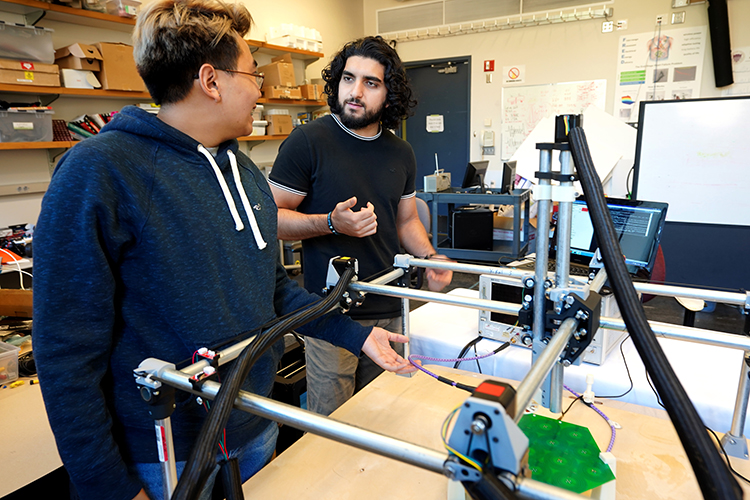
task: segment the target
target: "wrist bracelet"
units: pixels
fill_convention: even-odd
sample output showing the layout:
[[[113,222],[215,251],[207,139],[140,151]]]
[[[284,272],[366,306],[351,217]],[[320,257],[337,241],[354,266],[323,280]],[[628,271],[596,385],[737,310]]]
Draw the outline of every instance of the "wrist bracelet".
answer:
[[[339,235],[339,234],[334,228],[332,221],[332,211],[327,214],[327,220],[328,228],[330,229],[331,233],[335,235]]]

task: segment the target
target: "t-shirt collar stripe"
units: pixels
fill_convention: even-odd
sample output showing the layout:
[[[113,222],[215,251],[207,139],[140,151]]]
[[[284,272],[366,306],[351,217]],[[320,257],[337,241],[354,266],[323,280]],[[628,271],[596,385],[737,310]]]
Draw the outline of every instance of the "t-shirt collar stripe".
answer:
[[[367,137],[357,134],[345,126],[340,120],[336,114],[331,115],[339,126],[346,132],[356,138],[367,141],[371,141],[375,140],[381,136],[382,130],[382,126],[376,135],[371,137]]]

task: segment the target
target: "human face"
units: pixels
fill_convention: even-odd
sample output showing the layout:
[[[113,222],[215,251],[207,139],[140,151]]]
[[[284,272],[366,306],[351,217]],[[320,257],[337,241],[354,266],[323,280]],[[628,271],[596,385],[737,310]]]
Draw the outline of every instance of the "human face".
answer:
[[[217,70],[218,76],[223,82],[222,100],[228,105],[223,108],[223,116],[234,137],[246,136],[252,134],[252,125],[253,121],[252,114],[256,106],[257,101],[261,94],[256,78],[251,74],[256,72],[257,64],[253,57],[247,44],[241,39],[240,44],[240,52],[235,69],[239,72],[232,72]]]
[[[375,60],[359,56],[351,56],[347,60],[339,85],[338,93],[340,112],[337,114],[345,126],[361,135],[368,136],[374,136],[379,130],[379,123],[383,110],[386,105],[387,90],[384,80],[384,66]]]

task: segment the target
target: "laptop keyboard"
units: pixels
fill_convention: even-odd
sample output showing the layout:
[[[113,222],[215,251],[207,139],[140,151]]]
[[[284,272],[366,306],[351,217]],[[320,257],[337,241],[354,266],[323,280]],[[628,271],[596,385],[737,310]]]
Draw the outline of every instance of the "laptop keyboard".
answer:
[[[588,267],[579,266],[573,265],[569,265],[569,274],[575,276],[589,277],[590,272]],[[535,262],[532,261],[515,267],[515,269],[524,270],[535,270]],[[553,260],[549,260],[547,266],[549,272],[555,272],[556,262]]]

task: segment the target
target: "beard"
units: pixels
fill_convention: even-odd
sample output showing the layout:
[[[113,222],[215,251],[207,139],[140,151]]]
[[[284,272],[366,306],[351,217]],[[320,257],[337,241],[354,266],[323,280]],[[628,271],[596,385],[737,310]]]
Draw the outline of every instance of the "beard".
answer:
[[[342,124],[351,130],[358,130],[380,121],[384,110],[384,103],[380,105],[377,109],[370,110],[366,108],[362,102],[356,99],[346,99],[343,103],[339,100],[336,104],[335,109],[331,109],[338,117]],[[349,101],[357,104],[363,106],[364,112],[361,116],[352,116],[345,106]]]

